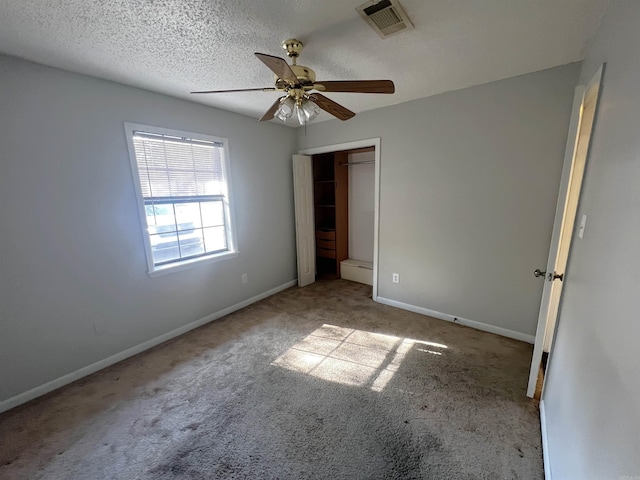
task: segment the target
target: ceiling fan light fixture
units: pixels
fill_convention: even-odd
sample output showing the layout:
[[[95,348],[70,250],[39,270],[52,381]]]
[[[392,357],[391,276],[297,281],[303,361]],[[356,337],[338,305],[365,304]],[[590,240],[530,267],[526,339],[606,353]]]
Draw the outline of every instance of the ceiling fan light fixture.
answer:
[[[304,125],[310,121],[317,117],[320,112],[319,108],[316,104],[311,101],[307,99],[302,99],[301,103],[295,105],[296,112],[298,121],[300,125]]]
[[[292,116],[295,108],[295,104],[294,100],[290,97],[286,97],[280,104],[274,115],[274,116],[283,121],[285,121]]]
[[[305,125],[307,120],[304,109],[300,106],[296,105],[296,110],[298,121],[300,125]]]
[[[316,104],[309,100],[305,100],[302,105],[302,108],[306,117],[307,121],[310,121],[317,117],[320,112],[320,108]]]

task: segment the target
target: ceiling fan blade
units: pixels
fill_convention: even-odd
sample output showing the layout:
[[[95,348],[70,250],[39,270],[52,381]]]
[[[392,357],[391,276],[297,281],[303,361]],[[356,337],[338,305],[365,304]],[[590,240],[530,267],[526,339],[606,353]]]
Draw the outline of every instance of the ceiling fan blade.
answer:
[[[317,82],[313,85],[316,90],[328,92],[370,93],[391,94],[395,92],[394,83],[390,80],[364,80],[360,81],[356,80],[354,81],[331,81]]]
[[[263,116],[258,120],[261,121],[267,121],[272,119],[279,106],[281,102],[284,97],[281,97],[276,100]]]
[[[357,114],[349,110],[341,105],[326,97],[322,95],[317,93],[309,94],[309,98],[319,107],[334,116],[341,120],[347,120],[351,118]]]
[[[287,62],[282,58],[261,53],[255,53],[256,57],[260,60],[280,78],[291,84],[297,84],[298,80],[295,74],[292,70]]]
[[[265,87],[263,88],[238,89],[224,90],[199,91],[189,92],[192,94],[201,94],[222,93],[245,92],[250,91],[274,91],[277,89],[273,87]]]

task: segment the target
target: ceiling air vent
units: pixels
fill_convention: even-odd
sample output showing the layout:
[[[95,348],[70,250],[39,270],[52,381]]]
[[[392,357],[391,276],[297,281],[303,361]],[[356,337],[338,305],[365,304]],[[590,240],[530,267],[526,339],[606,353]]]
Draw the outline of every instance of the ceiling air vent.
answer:
[[[384,38],[400,32],[404,30],[412,29],[413,25],[398,0],[381,0],[377,1],[369,1],[357,7],[356,10],[363,18],[380,36]]]

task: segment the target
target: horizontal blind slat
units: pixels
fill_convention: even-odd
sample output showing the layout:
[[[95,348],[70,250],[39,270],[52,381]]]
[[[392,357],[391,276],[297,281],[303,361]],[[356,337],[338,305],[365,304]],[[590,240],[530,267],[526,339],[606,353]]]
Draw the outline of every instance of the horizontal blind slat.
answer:
[[[153,141],[169,141],[175,143],[184,143],[196,145],[199,145],[203,147],[221,147],[224,145],[220,142],[210,141],[205,140],[193,139],[182,137],[167,135],[157,134],[139,131],[134,131],[133,134],[134,141],[136,138],[143,139]]]

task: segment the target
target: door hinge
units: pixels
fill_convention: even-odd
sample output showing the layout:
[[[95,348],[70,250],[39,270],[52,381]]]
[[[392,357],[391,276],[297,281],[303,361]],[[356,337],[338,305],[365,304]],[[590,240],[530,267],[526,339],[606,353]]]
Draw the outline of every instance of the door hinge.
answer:
[[[555,272],[551,272],[547,274],[547,280],[551,282],[557,279],[558,279],[561,281],[563,281],[564,274],[558,274]]]

